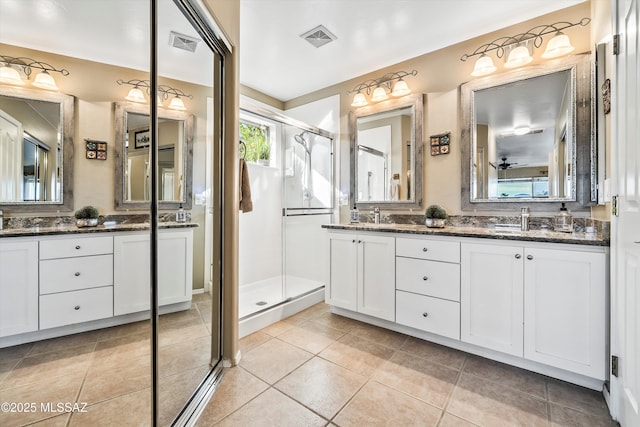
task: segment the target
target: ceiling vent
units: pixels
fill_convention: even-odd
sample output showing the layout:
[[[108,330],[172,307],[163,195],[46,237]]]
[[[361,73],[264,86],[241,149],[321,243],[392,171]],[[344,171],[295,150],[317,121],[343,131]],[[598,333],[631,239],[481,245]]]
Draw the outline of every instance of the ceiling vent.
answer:
[[[200,39],[192,37],[172,31],[171,30],[170,35],[169,45],[173,47],[191,52],[195,52],[197,46],[200,41]]]
[[[320,25],[300,35],[304,39],[317,48],[318,48],[337,39],[337,37],[333,34],[326,28],[322,25]]]

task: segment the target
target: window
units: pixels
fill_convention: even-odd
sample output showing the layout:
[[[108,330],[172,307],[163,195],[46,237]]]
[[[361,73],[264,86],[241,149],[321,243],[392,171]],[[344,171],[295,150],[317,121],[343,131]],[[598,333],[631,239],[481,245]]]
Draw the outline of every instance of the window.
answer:
[[[535,178],[526,178],[500,179],[498,182],[498,195],[502,198],[520,198],[543,197],[548,197],[549,191],[548,177],[537,177]]]
[[[240,121],[240,140],[245,143],[245,148],[243,152],[245,160],[255,162],[259,160],[264,160],[268,162],[271,156],[270,130],[267,126],[246,121]]]

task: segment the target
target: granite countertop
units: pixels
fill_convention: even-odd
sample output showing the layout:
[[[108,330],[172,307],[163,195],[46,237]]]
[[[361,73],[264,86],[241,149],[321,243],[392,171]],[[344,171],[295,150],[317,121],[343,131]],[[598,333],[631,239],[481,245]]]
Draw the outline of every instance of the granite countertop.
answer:
[[[532,230],[524,232],[518,231],[504,231],[489,227],[471,227],[447,226],[443,228],[428,228],[424,225],[414,224],[389,224],[358,223],[354,224],[331,224],[321,225],[325,229],[381,232],[440,236],[448,236],[482,238],[504,240],[533,241],[540,242],[574,244],[597,246],[609,246],[611,242],[600,234],[588,234],[583,232],[565,233],[548,230]]]
[[[66,225],[48,226],[44,227],[40,226],[20,228],[12,228],[0,230],[0,238],[7,237],[16,237],[56,235],[118,232],[149,230],[149,223],[122,223],[108,226],[100,225],[93,227],[84,227],[80,228],[74,225]],[[159,229],[182,228],[191,228],[198,227],[198,223],[159,222]]]

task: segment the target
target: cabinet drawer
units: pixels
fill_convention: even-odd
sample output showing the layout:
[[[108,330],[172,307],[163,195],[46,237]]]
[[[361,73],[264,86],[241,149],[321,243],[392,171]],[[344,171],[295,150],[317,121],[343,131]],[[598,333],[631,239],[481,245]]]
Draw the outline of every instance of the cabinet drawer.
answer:
[[[460,263],[460,246],[459,242],[426,239],[396,238],[396,255],[398,256],[438,261],[442,261],[456,263]]]
[[[460,339],[460,303],[415,294],[401,291],[396,291],[396,323],[455,339]]]
[[[113,240],[112,236],[94,236],[90,237],[84,237],[44,240],[40,240],[40,260],[74,257],[81,256],[108,254],[113,253]]]
[[[460,301],[460,265],[456,264],[410,258],[396,257],[396,289],[415,293],[423,295],[441,298],[456,301]]]
[[[113,255],[100,255],[94,256],[67,258],[40,261],[40,295],[46,294],[107,286],[113,285]]]
[[[40,329],[44,329],[73,324],[105,318],[113,316],[113,286],[52,294],[40,296]]]

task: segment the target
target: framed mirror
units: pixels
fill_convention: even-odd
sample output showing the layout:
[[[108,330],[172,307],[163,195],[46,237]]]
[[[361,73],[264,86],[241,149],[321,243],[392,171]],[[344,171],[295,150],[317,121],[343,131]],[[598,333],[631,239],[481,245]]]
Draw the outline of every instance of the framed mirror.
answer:
[[[370,106],[362,107],[350,112],[351,199],[349,204],[365,210],[377,207],[383,209],[407,209],[420,208],[422,204],[422,193],[423,109],[424,101],[422,93],[386,101]]]
[[[573,210],[584,209],[596,200],[596,155],[592,116],[593,92],[593,78],[589,55],[578,55],[474,81],[461,86],[463,170],[462,210],[513,210],[524,205],[535,211],[554,210],[564,203]]]
[[[74,97],[59,93],[8,86],[0,86],[0,210],[4,209],[14,212],[52,212],[73,210],[73,195],[72,168],[74,129]]]
[[[132,103],[115,103],[115,156],[116,160],[115,193],[115,206],[116,210],[147,209],[150,199],[151,189],[150,166],[151,162],[148,106]],[[194,125],[193,116],[183,112],[168,110],[161,110],[158,115],[158,172],[157,181],[159,209],[177,209],[181,203],[185,209],[191,208],[192,198],[193,143]]]

